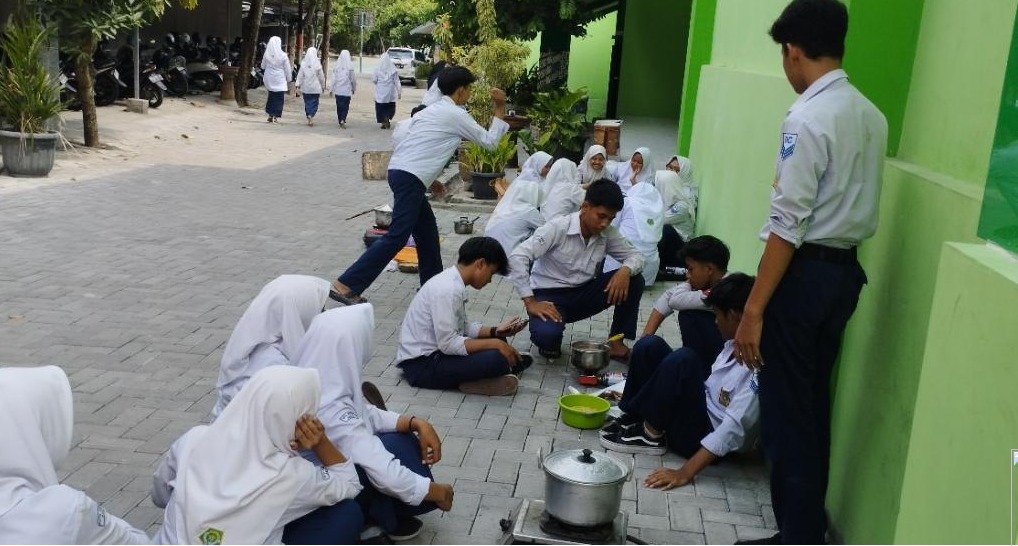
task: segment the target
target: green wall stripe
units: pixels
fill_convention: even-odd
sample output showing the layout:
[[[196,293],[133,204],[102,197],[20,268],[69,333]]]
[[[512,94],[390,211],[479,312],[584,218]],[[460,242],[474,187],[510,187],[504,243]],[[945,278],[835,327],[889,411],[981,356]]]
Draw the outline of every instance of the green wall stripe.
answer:
[[[689,155],[696,101],[700,78],[701,68],[710,63],[711,57],[717,0],[694,0],[692,8],[691,23],[680,114],[678,144],[678,153],[685,156]]]

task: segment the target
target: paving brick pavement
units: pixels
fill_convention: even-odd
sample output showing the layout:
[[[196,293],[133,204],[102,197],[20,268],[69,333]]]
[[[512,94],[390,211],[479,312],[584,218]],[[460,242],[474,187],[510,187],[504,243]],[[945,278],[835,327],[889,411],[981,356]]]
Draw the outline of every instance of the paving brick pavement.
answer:
[[[19,185],[6,179],[0,201],[0,227],[3,249],[0,265],[0,366],[60,365],[68,372],[75,394],[75,446],[59,472],[62,480],[85,491],[136,526],[154,532],[162,516],[148,498],[151,470],[169,445],[188,428],[205,421],[212,406],[220,353],[238,317],[264,284],[284,272],[332,277],[359,256],[367,220],[343,221],[344,217],[387,201],[386,183],[360,179],[360,151],[387,148],[388,134],[367,123],[369,99],[359,97],[361,126],[342,132],[323,123],[313,129],[315,138],[334,138],[335,142],[301,154],[307,127],[246,123],[231,136],[248,138],[248,152],[259,167],[243,168],[181,162],[121,168],[106,176],[65,173],[82,179]],[[434,468],[437,479],[453,482],[457,493],[453,511],[426,515],[427,530],[411,543],[493,543],[499,536],[498,521],[523,499],[543,496],[543,475],[536,462],[536,451],[597,446],[597,432],[572,430],[558,421],[557,398],[574,380],[570,368],[540,359],[523,376],[516,396],[497,398],[416,389],[402,382],[393,361],[400,321],[418,283],[416,275],[385,272],[365,295],[375,304],[377,350],[364,375],[378,384],[391,409],[428,417],[444,439],[444,460]],[[681,458],[671,455],[633,458],[634,480],[625,486],[623,507],[632,512],[630,533],[649,542],[726,543],[768,534],[775,527],[762,463],[756,458],[734,458],[710,467],[694,484],[672,492],[649,491],[638,484],[655,466],[681,464]],[[493,324],[523,309],[505,279],[471,296],[467,311],[473,317]],[[452,232],[456,209],[437,209],[444,259],[449,266],[463,237]],[[266,162],[260,144],[272,131],[286,131],[293,140],[287,159]],[[567,328],[565,338],[608,337],[609,313]],[[242,114],[206,101],[204,116],[243,119]],[[644,296],[641,319],[646,319],[655,295],[664,290],[660,282]],[[521,350],[531,349],[525,331],[512,342]],[[673,321],[662,328],[673,343],[679,338]],[[405,93],[401,111],[420,95]]]

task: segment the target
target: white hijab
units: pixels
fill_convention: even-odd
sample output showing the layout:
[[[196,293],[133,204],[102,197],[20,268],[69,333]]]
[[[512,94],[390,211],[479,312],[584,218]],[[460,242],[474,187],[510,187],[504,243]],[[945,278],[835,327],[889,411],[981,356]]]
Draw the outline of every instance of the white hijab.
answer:
[[[588,184],[603,177],[605,173],[607,165],[607,152],[605,147],[600,145],[593,145],[588,148],[584,155],[581,164],[577,167],[581,176],[581,184]],[[593,170],[588,161],[596,155],[600,155],[604,158],[605,162],[604,166],[599,170]]]
[[[550,163],[552,162],[553,158],[550,154],[542,151],[537,151],[527,159],[521,167],[519,173],[514,181],[522,179],[538,182],[542,182],[547,178],[541,175],[541,171]]]
[[[306,480],[309,463],[290,447],[297,419],[306,414],[316,415],[320,390],[317,371],[287,366],[270,366],[256,373],[214,423],[198,431],[186,450],[178,454],[178,468],[171,500],[176,506],[174,521],[166,521],[165,525],[175,525],[176,536],[188,543],[201,544],[200,536],[209,528],[223,531],[223,544],[263,544],[272,532]]]
[[[633,186],[626,195],[624,209],[620,214],[623,220],[620,224],[619,228],[622,233],[632,244],[645,253],[656,252],[657,244],[662,237],[664,205],[660,194],[652,183],[641,183]]]
[[[430,106],[441,100],[444,95],[438,87],[438,81],[437,78],[428,89],[423,97],[421,105]]]
[[[220,389],[239,378],[251,375],[258,370],[250,370],[250,356],[260,345],[275,344],[283,355],[292,362],[305,332],[314,317],[321,312],[329,293],[330,283],[320,278],[302,275],[282,275],[267,284],[251,303],[238,322],[224,350],[217,387]]]
[[[506,192],[494,210],[486,225],[486,230],[490,229],[507,220],[520,217],[533,212],[536,213],[540,205],[541,190],[538,182],[529,179],[517,177],[509,186]]]
[[[375,75],[379,81],[384,81],[391,78],[397,71],[392,61],[387,53],[383,53],[374,72]]]
[[[373,339],[374,323],[373,305],[365,304],[332,309],[319,315],[313,322],[307,333],[294,363],[298,367],[319,370],[322,387],[320,418],[328,429],[339,422],[350,424],[353,420],[361,421],[366,411],[366,405],[361,388],[361,373],[374,351]]]
[[[580,183],[580,176],[577,166],[572,161],[563,158],[556,161],[549,172],[547,178],[548,192],[541,207],[542,216],[548,220],[578,211],[585,197],[585,192]]]
[[[625,192],[636,185],[643,182],[653,182],[655,170],[653,164],[652,154],[648,147],[640,147],[634,151],[633,156],[639,153],[642,157],[643,165],[635,180],[633,180],[633,172],[630,160],[619,166],[619,175],[617,179],[617,183]]]
[[[340,52],[335,69],[335,70],[340,71],[345,73],[353,69],[352,61],[350,52],[345,49]]]
[[[47,488],[59,485],[56,469],[67,455],[71,446],[73,423],[73,406],[71,388],[65,373],[54,365],[35,368],[0,368],[0,437],[3,443],[3,454],[0,458],[0,519],[17,504]],[[55,522],[67,519],[50,513],[50,521]],[[74,509],[73,504],[65,507],[49,506],[51,511],[58,508]],[[72,541],[77,532],[69,532]],[[0,525],[0,535],[4,534],[2,525]]]
[[[311,77],[319,71],[322,70],[322,65],[318,55],[318,50],[314,47],[309,47],[304,57],[301,62],[300,68]]]
[[[281,40],[278,36],[272,36],[269,40],[262,59],[269,65],[279,68],[284,67],[288,60],[286,53],[282,51]]]
[[[654,184],[661,195],[664,208],[664,222],[674,226],[684,240],[688,241],[694,231],[698,196],[697,188],[685,180],[681,175],[670,170],[661,170],[656,172]]]

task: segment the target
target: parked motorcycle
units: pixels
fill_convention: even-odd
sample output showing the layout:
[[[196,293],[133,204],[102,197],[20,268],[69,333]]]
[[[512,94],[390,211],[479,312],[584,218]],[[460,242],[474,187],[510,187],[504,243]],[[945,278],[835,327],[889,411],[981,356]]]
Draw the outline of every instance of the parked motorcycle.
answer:
[[[139,93],[141,98],[147,101],[150,108],[157,108],[163,103],[164,92],[168,91],[162,76],[154,64],[148,63],[139,75]],[[123,78],[127,78],[127,82],[121,78],[120,98],[134,98],[133,64],[118,64],[118,71]]]

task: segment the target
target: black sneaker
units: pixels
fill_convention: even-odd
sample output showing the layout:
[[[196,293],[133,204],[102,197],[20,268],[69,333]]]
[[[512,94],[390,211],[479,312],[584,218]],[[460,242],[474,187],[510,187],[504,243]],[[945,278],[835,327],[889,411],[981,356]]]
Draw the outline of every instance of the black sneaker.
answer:
[[[412,539],[419,535],[424,525],[422,521],[415,517],[412,516],[408,517],[402,517],[398,518],[396,528],[392,531],[387,533],[388,537],[394,541],[404,541]]]
[[[642,420],[639,418],[630,414],[623,414],[618,418],[617,418],[600,430],[602,436],[607,436],[616,434],[620,432],[624,432],[628,433],[631,428],[639,424],[642,424]]]
[[[533,359],[531,355],[520,353],[520,362],[511,367],[510,373],[519,377],[523,371],[530,367],[533,363]]]
[[[646,435],[642,427],[633,427],[626,431],[612,435],[600,437],[600,442],[601,446],[609,450],[624,453],[654,455],[663,455],[668,451],[664,440],[664,436],[656,439],[651,438]]]
[[[552,349],[545,349],[539,347],[538,351],[541,356],[547,359],[552,360],[557,359],[561,357],[561,349],[557,347]]]
[[[372,383],[366,381],[362,383],[362,393],[366,401],[371,404],[382,410],[387,410],[384,400],[378,388]]]

